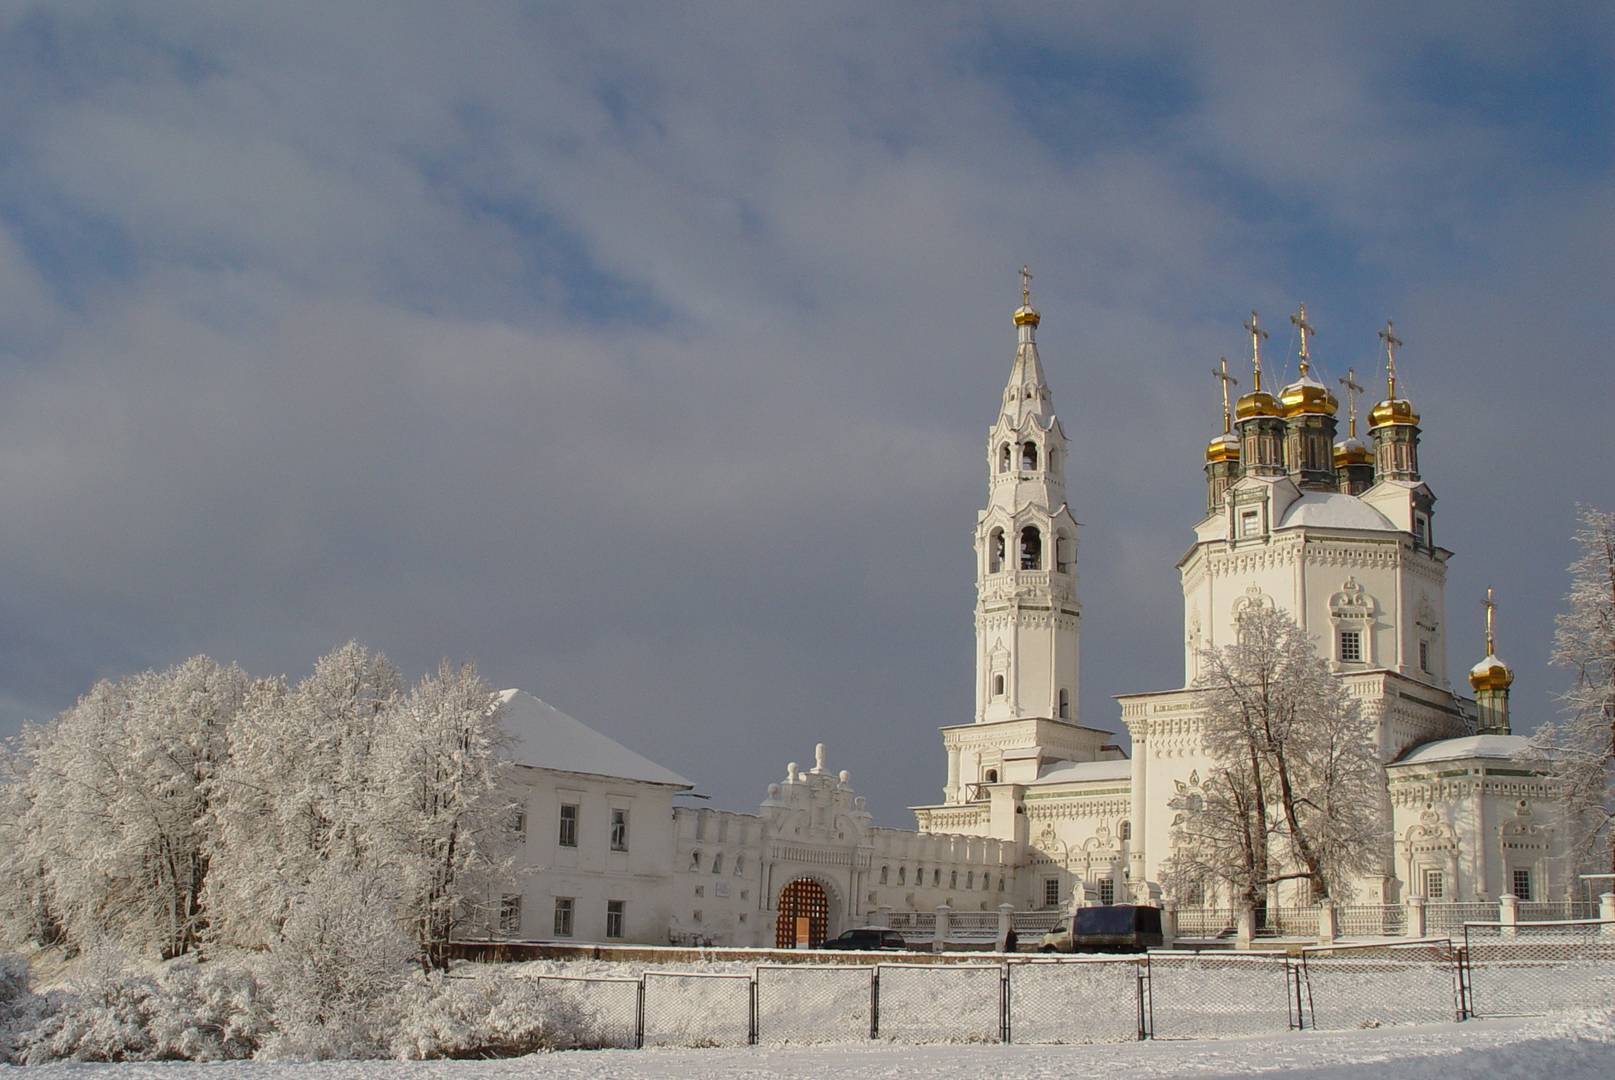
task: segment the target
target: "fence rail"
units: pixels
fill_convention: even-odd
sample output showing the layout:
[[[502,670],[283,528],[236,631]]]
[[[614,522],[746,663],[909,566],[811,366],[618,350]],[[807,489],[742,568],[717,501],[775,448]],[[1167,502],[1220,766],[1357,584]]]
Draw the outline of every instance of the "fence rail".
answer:
[[[1065,1043],[1127,1041],[1150,1038],[1213,1038],[1307,1028],[1339,1029],[1615,1007],[1615,922],[1578,920],[1467,924],[1461,938],[1309,946],[1296,959],[1277,953],[1155,951],[1138,957],[1018,957],[989,963],[761,964],[746,972],[646,971],[636,977],[537,976],[538,994],[561,1008],[575,1028],[574,1044],[607,1047],[843,1044],[872,1039],[918,1043],[975,1042]]]

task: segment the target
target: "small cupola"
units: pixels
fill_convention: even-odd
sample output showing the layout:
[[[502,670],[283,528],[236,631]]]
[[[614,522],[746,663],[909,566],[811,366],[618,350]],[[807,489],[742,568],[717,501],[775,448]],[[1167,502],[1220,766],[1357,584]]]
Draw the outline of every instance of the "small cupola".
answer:
[[[1495,653],[1495,615],[1496,605],[1493,589],[1489,586],[1484,604],[1486,615],[1486,656],[1470,670],[1469,681],[1476,694],[1477,716],[1477,733],[1482,734],[1510,734],[1509,698],[1510,688],[1515,677],[1512,668]]]

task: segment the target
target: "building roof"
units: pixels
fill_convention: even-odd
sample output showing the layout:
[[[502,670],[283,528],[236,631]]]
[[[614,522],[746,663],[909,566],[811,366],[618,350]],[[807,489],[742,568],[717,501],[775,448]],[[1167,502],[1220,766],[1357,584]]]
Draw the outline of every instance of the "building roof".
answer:
[[[1516,735],[1485,734],[1430,741],[1412,749],[1390,765],[1421,764],[1479,758],[1487,758],[1516,761],[1528,756],[1531,744],[1527,737]]]
[[[512,740],[508,758],[519,765],[687,788],[695,787],[689,780],[655,763],[523,690],[509,689],[499,693],[502,727]]]
[[[1079,762],[1055,762],[1041,768],[1034,784],[1043,785],[1090,781],[1129,779],[1131,774],[1131,762],[1128,758]]]
[[[1380,531],[1399,531],[1391,521],[1377,510],[1357,497],[1341,493],[1309,491],[1303,494],[1287,508],[1277,529],[1302,526]]]

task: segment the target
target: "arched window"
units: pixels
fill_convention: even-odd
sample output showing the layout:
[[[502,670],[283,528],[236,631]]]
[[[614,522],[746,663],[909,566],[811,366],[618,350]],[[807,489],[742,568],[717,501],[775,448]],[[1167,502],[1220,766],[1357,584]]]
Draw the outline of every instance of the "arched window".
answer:
[[[940,868],[933,868],[933,887],[937,887],[940,886],[940,881],[941,873]]]
[[[1052,474],[1058,474],[1060,470],[1061,454],[1057,449],[1051,448],[1047,452],[1047,469]]]
[[[1073,545],[1070,536],[1062,532],[1056,535],[1055,546],[1056,571],[1063,574],[1070,573],[1073,559]]]
[[[711,869],[711,873],[718,874],[722,872],[723,862],[723,852],[718,852],[713,859]]]
[[[735,876],[742,876],[744,872],[744,855],[737,855],[735,860],[733,872]]]
[[[899,866],[897,878],[897,882],[900,886],[906,884],[906,866]]]
[[[1028,440],[1021,445],[1021,470],[1034,471],[1038,468],[1038,449],[1035,442]]]
[[[1002,697],[1005,692],[1005,678],[1003,674],[995,674],[993,678],[993,693],[995,697]]]
[[[1058,694],[1058,717],[1061,719],[1069,719],[1069,691],[1063,687]]]
[[[881,885],[886,885],[888,882],[888,876],[889,866],[883,865],[880,871],[879,881]]]
[[[983,872],[982,887],[983,891],[989,891],[991,887],[991,877],[990,873]]]
[[[975,885],[974,880],[974,870],[967,871],[966,882],[966,889],[974,889]]]
[[[990,532],[988,548],[988,573],[998,573],[1002,571],[1005,557],[1005,539],[1003,529],[995,528]]]
[[[1034,526],[1026,526],[1020,532],[1020,570],[1036,570],[1041,569],[1042,552],[1042,544],[1040,531]]]
[[[1000,449],[998,472],[1005,473],[1009,471],[1012,460],[1012,452],[1010,444],[1004,442]]]
[[[998,782],[998,770],[994,768],[990,768],[985,771],[984,778],[984,782],[990,784]]]
[[[958,879],[957,870],[952,870],[950,873],[950,883],[949,887],[955,890],[958,886]]]
[[[701,868],[701,852],[698,850],[693,852],[690,867],[690,871],[699,871]]]

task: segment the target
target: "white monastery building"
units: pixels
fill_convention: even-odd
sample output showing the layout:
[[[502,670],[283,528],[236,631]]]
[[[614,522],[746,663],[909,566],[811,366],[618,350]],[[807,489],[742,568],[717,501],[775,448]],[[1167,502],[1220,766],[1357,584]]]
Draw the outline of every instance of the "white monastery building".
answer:
[[[1222,366],[1223,426],[1205,449],[1206,503],[1196,511],[1189,548],[1177,564],[1183,591],[1184,669],[1179,687],[1118,697],[1131,753],[1115,733],[1078,722],[1081,608],[1078,597],[1078,528],[1065,490],[1067,443],[1035,341],[1040,319],[1023,274],[1013,365],[986,443],[987,499],[975,522],[975,696],[964,722],[941,729],[948,767],[939,802],[915,807],[917,831],[875,827],[848,774],[828,768],[821,745],[811,768],[790,763],[753,814],[684,806],[693,784],[521,691],[504,692],[504,724],[514,735],[521,891],[504,899],[499,931],[509,938],[788,946],[903,911],[983,912],[1129,900],[1194,908],[1218,902],[1214,884],[1192,896],[1168,896],[1159,882],[1172,845],[1173,799],[1199,784],[1212,766],[1200,743],[1194,686],[1199,651],[1231,642],[1242,611],[1276,607],[1296,618],[1375,727],[1393,836],[1381,874],[1354,884],[1357,903],[1566,899],[1575,885],[1555,782],[1509,725],[1510,667],[1495,655],[1491,597],[1487,595],[1486,656],[1467,674],[1475,699],[1461,695],[1449,679],[1445,576],[1451,552],[1437,542],[1435,495],[1421,474],[1419,413],[1397,390],[1397,337],[1385,325],[1386,395],[1368,411],[1367,442],[1358,438],[1356,374],[1341,380],[1348,402],[1348,432],[1339,438],[1337,396],[1313,375],[1305,306],[1291,320],[1300,332],[1299,377],[1275,394],[1263,388],[1262,327],[1251,312],[1251,390],[1231,402],[1226,361]],[[1269,905],[1300,903],[1274,888]]]

